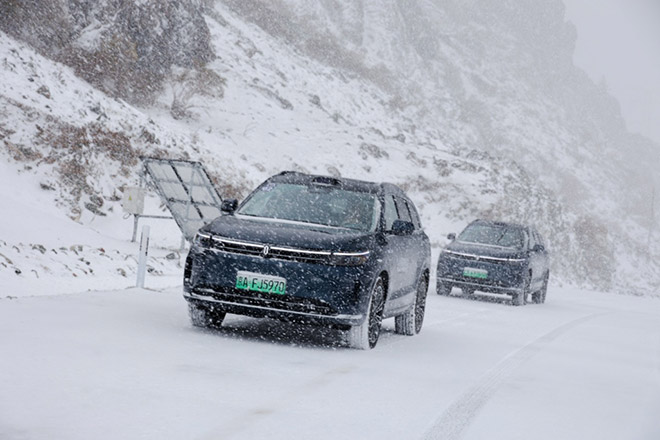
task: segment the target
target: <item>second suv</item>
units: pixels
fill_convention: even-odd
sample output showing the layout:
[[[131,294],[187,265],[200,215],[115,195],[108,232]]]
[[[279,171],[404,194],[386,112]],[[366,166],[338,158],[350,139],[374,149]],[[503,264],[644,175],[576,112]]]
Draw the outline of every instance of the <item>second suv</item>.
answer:
[[[261,317],[269,317],[311,324],[328,325],[344,329],[351,347],[363,349],[373,348],[378,340],[383,319],[394,316],[396,333],[414,335],[421,330],[424,316],[430,264],[430,245],[414,205],[401,189],[393,184],[368,182],[293,172],[283,172],[265,181],[239,205],[236,200],[225,200],[222,205],[224,214],[198,232],[186,261],[184,277],[184,297],[188,301],[191,321],[196,326],[219,326],[227,313]]]
[[[501,222],[482,220],[476,220],[468,225],[457,237],[452,233],[447,237],[452,241],[441,253],[438,260],[436,289],[438,294],[448,295],[453,287],[460,287],[467,295],[477,290],[487,292],[511,295],[513,305],[525,305],[530,294],[535,303],[545,303],[549,274],[549,261],[547,251],[540,235],[533,227]]]

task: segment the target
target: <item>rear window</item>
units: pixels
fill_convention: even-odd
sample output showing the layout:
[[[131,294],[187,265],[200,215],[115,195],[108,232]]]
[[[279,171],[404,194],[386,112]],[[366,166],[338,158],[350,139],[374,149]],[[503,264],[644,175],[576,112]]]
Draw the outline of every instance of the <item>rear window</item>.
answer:
[[[458,237],[458,240],[463,242],[474,243],[503,247],[518,248],[522,248],[524,244],[522,230],[518,227],[513,227],[505,225],[488,224],[480,223],[470,224]]]

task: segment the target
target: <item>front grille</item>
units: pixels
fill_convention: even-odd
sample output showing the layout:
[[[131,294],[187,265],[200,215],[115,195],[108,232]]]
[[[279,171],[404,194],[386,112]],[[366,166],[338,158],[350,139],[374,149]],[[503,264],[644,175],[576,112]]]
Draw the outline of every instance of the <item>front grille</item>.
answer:
[[[221,239],[217,237],[212,237],[211,244],[211,248],[218,250],[232,253],[252,255],[262,255],[265,245],[261,245],[244,242],[233,241]]]
[[[309,263],[329,263],[331,253],[328,251],[308,250],[266,245],[235,240],[231,240],[215,236],[211,238],[211,248],[219,251],[237,254],[259,256],[284,260]]]
[[[446,251],[449,257],[456,258],[461,260],[476,261],[482,261],[490,263],[501,264],[507,264],[511,263],[522,262],[522,259],[514,259],[504,258],[490,257],[464,253],[452,251]]]

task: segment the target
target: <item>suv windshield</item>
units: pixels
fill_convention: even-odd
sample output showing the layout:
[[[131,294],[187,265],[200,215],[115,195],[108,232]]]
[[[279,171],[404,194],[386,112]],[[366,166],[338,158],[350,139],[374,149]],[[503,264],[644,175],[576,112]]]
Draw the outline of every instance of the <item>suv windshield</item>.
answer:
[[[503,225],[476,223],[468,226],[458,237],[459,241],[514,248],[523,248],[523,236],[520,228]]]
[[[315,224],[361,231],[374,231],[378,224],[380,213],[380,204],[376,195],[365,192],[350,191],[326,185],[311,185],[284,183],[268,183],[253,193],[237,213],[242,215],[277,219]]]

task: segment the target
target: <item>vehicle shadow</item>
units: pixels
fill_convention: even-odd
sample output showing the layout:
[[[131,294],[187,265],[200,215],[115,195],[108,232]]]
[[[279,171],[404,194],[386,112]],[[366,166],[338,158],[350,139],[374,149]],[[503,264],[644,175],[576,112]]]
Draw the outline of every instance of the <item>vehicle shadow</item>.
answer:
[[[508,305],[512,305],[512,298],[507,295],[500,295],[481,292],[476,292],[468,294],[463,293],[462,291],[457,289],[453,289],[451,293],[447,296],[454,298],[488,303],[503,304]]]
[[[344,332],[338,329],[320,326],[306,325],[267,318],[234,317],[228,316],[219,329],[197,329],[228,338],[238,339],[297,347],[308,348],[334,349],[346,347]]]
[[[345,331],[334,328],[302,324],[267,318],[254,318],[239,316],[228,316],[220,328],[216,329],[206,328],[207,329],[192,328],[196,331],[201,331],[232,339],[240,339],[248,341],[282,345],[293,347],[325,349],[330,350],[344,349],[353,350],[347,343]],[[389,345],[397,340],[401,335],[397,335],[394,329],[394,319],[388,319],[383,322],[378,345],[383,346]]]

